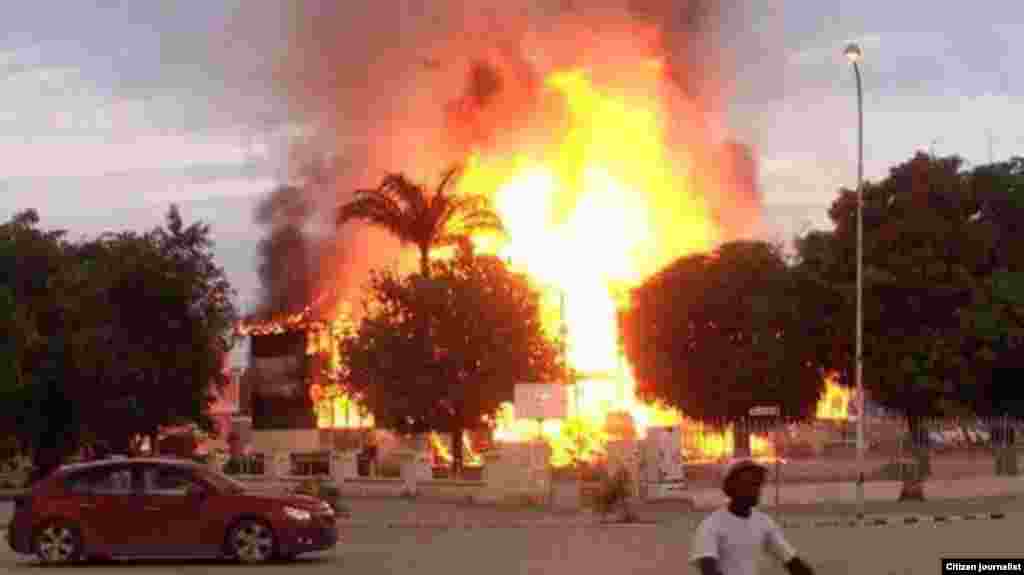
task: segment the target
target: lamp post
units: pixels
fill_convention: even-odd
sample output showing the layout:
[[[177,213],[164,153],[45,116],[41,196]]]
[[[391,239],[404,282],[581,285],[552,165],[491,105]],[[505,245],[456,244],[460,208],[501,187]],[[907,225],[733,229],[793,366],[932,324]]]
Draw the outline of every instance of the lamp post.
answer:
[[[852,65],[856,79],[858,122],[857,196],[856,223],[856,312],[855,353],[855,380],[858,412],[856,441],[858,474],[856,495],[859,515],[864,515],[864,501],[865,419],[865,397],[863,383],[863,108],[862,85],[859,62],[863,55],[860,47],[854,43],[846,45],[844,53]]]

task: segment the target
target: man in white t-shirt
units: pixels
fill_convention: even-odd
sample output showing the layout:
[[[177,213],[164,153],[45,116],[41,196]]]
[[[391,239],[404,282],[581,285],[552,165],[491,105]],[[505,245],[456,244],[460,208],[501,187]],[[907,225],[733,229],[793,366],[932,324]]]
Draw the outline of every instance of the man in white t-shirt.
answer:
[[[785,538],[779,525],[767,515],[754,508],[759,502],[761,490],[768,470],[751,459],[742,459],[730,464],[723,480],[723,489],[729,498],[729,505],[713,512],[700,523],[695,536],[690,560],[699,568],[701,575],[757,575],[761,557],[764,550],[768,550],[785,566],[791,575],[814,575],[809,566],[797,556],[796,550]]]

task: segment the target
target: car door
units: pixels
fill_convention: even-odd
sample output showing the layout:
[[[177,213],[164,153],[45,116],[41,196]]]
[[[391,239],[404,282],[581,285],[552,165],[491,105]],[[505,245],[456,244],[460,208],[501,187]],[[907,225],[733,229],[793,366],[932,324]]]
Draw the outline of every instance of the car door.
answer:
[[[141,543],[141,534],[132,527],[132,518],[138,514],[142,502],[139,496],[139,478],[136,471],[129,464],[108,464],[86,469],[70,476],[66,484],[68,492],[72,495],[79,508],[78,515],[86,545],[93,550],[118,554],[134,554]]]
[[[143,469],[143,482],[147,513],[143,520],[146,528],[153,534],[154,544],[161,554],[176,555],[204,555],[218,550],[220,541],[212,542],[204,539],[205,528],[203,508],[208,501],[207,497],[196,495],[196,490],[212,493],[210,486],[203,481],[188,467],[169,464],[150,464]]]

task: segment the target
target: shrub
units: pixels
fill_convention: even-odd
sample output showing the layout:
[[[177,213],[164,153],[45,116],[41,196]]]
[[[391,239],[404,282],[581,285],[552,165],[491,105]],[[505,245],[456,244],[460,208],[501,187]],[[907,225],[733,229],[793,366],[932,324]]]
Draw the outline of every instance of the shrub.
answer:
[[[596,510],[603,516],[617,509],[621,509],[623,513],[622,521],[632,521],[633,516],[628,504],[632,486],[632,479],[629,473],[625,468],[621,468],[612,475],[602,480],[600,489],[595,500]]]

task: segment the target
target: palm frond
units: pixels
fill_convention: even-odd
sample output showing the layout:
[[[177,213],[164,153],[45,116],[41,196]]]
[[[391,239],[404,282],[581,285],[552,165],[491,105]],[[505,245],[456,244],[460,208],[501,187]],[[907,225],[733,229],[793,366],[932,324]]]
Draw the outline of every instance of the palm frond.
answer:
[[[455,164],[443,172],[441,179],[434,191],[434,195],[445,195],[450,196],[450,188],[456,184],[463,171],[463,167],[459,164]]]
[[[467,195],[452,198],[448,204],[444,217],[445,225],[466,234],[470,234],[479,231],[490,231],[504,234],[506,230],[500,217],[492,208],[489,198],[479,195]]]
[[[387,175],[379,188],[382,192],[405,206],[406,210],[414,214],[419,214],[425,212],[428,207],[426,193],[424,188],[408,179],[404,174],[398,173]]]
[[[448,224],[450,207],[456,196],[453,189],[461,172],[461,166],[456,165],[446,170],[442,175],[441,180],[434,190],[433,194],[429,200],[429,206],[424,215],[423,222],[424,227],[429,228],[432,236],[441,235]]]
[[[414,244],[422,248],[438,247],[456,244],[478,231],[490,231],[505,232],[500,217],[491,207],[490,200],[486,196],[457,194],[456,186],[463,167],[455,165],[444,172],[433,193],[429,195],[423,186],[416,184],[400,173],[392,173],[385,176],[378,188],[357,190],[352,200],[338,209],[337,220],[339,226],[354,220],[359,220],[386,229],[404,243]]]
[[[396,202],[386,196],[378,190],[362,190],[357,192],[355,198],[338,209],[338,226],[354,221],[359,221],[386,229],[404,243],[413,241],[409,232],[410,225],[407,219],[407,215]]]

